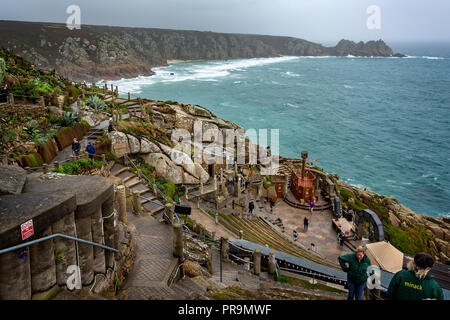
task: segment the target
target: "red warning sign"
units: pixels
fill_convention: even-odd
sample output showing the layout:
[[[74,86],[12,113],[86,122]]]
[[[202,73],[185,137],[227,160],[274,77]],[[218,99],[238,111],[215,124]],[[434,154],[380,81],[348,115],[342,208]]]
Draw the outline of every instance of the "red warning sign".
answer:
[[[21,225],[21,228],[22,240],[24,240],[28,238],[33,235],[34,235],[33,222],[34,221],[30,220]]]

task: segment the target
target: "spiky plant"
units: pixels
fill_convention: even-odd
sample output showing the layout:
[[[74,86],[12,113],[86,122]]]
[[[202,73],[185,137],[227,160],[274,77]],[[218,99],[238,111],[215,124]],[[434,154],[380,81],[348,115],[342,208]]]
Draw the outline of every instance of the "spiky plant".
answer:
[[[86,105],[94,109],[97,108],[98,111],[103,111],[107,106],[106,104],[100,97],[96,96],[91,96],[87,99],[86,100]]]

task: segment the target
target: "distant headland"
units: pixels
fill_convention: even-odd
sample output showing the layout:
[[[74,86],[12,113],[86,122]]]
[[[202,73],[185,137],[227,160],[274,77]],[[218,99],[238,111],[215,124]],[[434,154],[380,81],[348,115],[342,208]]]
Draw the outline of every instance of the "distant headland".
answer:
[[[35,65],[49,71],[54,69],[59,74],[73,80],[97,81],[104,79],[112,80],[153,74],[152,68],[166,65],[170,60],[218,60],[272,57],[285,55],[298,56],[330,56],[403,57],[405,56],[395,52],[382,40],[356,43],[348,40],[342,40],[334,47],[328,47],[298,38],[278,36],[221,33],[178,30],[83,25],[80,30],[69,30],[65,24],[12,21],[0,21],[0,47],[7,48],[29,60]]]

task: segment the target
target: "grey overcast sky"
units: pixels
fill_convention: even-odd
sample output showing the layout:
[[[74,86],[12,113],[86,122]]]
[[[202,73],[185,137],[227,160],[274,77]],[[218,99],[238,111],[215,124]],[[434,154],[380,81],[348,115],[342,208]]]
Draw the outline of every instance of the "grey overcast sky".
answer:
[[[166,28],[235,33],[245,33],[292,36],[326,44],[334,44],[342,38],[358,41],[376,40],[381,38],[389,42],[450,42],[450,0],[444,0],[18,0],[10,1],[2,0],[0,7],[0,20],[42,21],[49,22],[66,22],[69,15],[65,12],[69,5],[75,4],[81,7],[81,24]],[[369,15],[366,11],[371,4],[380,7],[381,29],[368,29],[366,23]]]

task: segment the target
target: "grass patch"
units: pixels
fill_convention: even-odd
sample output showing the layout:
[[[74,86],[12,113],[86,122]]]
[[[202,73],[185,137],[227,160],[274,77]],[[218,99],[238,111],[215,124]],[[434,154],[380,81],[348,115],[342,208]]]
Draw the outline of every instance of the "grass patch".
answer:
[[[284,275],[280,275],[280,283],[284,283],[304,288],[310,290],[320,290],[330,292],[341,293],[345,293],[345,291],[341,290],[322,284],[316,283],[318,284],[312,284],[305,280],[300,279],[291,277]]]
[[[105,165],[105,163],[101,161],[99,161],[88,159],[80,159],[82,160],[78,160],[73,163],[68,163],[54,169],[53,172],[71,175],[77,175],[95,168],[99,168]]]

